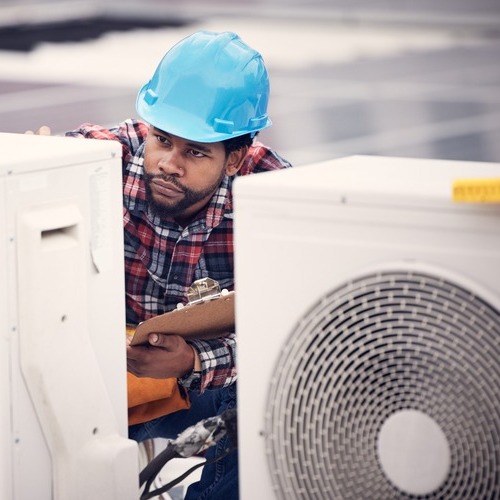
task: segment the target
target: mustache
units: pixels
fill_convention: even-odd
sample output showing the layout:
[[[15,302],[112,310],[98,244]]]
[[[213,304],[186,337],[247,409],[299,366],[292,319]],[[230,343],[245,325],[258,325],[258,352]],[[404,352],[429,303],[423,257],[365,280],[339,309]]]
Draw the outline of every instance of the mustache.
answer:
[[[144,173],[144,179],[148,184],[152,182],[153,180],[158,179],[163,180],[161,181],[169,182],[174,185],[178,188],[184,191],[185,191],[185,187],[178,181],[176,177],[168,174],[152,174]]]

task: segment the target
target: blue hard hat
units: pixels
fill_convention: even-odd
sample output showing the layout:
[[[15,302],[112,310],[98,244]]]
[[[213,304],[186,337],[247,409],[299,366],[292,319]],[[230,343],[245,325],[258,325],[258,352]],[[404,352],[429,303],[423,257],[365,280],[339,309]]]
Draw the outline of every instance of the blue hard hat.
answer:
[[[182,40],[169,50],[159,64],[151,80],[142,87],[137,98],[136,107],[140,117],[158,129],[183,138],[199,142],[217,142],[249,133],[253,135],[258,131],[272,125],[267,113],[269,94],[269,80],[267,71],[261,55],[242,41],[237,34],[229,32],[220,33],[205,31],[199,31]]]

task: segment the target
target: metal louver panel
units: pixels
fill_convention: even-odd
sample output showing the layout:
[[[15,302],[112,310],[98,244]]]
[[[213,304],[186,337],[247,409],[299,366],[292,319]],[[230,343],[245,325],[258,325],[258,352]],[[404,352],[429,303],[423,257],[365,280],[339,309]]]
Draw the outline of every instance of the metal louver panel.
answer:
[[[282,499],[417,498],[442,499],[469,498],[499,498],[500,489],[500,313],[491,304],[462,286],[436,275],[402,269],[366,275],[345,283],[325,296],[308,311],[283,345],[268,392],[265,425],[266,453],[277,497]],[[449,451],[449,464],[443,477],[432,490],[416,493],[397,484],[381,463],[379,444],[381,429],[389,418],[406,410],[413,410],[431,419],[444,435]]]

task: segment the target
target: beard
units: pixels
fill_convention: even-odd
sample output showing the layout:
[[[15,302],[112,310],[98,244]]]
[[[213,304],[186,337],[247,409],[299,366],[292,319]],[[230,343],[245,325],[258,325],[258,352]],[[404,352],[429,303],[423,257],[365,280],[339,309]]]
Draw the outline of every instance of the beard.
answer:
[[[155,175],[144,173],[144,177],[146,193],[146,198],[149,206],[153,213],[161,218],[174,218],[183,214],[189,208],[193,205],[204,199],[215,192],[220,185],[225,175],[224,169],[217,181],[203,189],[198,191],[193,190],[181,184],[174,175],[160,174]],[[155,199],[151,186],[151,182],[155,179],[160,179],[171,183],[183,192],[183,196],[179,201],[170,203],[162,202]]]

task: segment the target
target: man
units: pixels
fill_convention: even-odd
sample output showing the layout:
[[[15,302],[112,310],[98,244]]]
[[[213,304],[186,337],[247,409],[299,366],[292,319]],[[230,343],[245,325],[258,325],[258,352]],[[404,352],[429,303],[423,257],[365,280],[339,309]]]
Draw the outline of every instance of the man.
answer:
[[[67,135],[120,141],[123,147],[124,221],[127,324],[134,325],[151,317],[175,309],[178,303],[185,303],[188,288],[197,279],[208,277],[218,281],[222,289],[234,290],[233,255],[233,205],[231,187],[235,176],[286,168],[291,165],[254,139],[256,133],[272,124],[267,115],[269,91],[268,75],[261,56],[233,33],[202,32],[187,37],[172,48],[163,58],[150,81],[139,91],[136,110],[144,121],[128,120],[111,129],[85,124]],[[130,428],[130,437],[139,441],[155,437],[175,437],[187,427],[236,405],[235,334],[220,339],[186,341],[179,336],[151,334],[148,346],[128,346],[128,370],[137,376],[159,379],[175,378],[188,393],[191,407]],[[238,497],[237,452],[232,452],[220,461],[204,466],[201,481],[190,486],[186,498],[232,499]],[[222,453],[228,444],[225,438],[207,452],[207,460]]]

